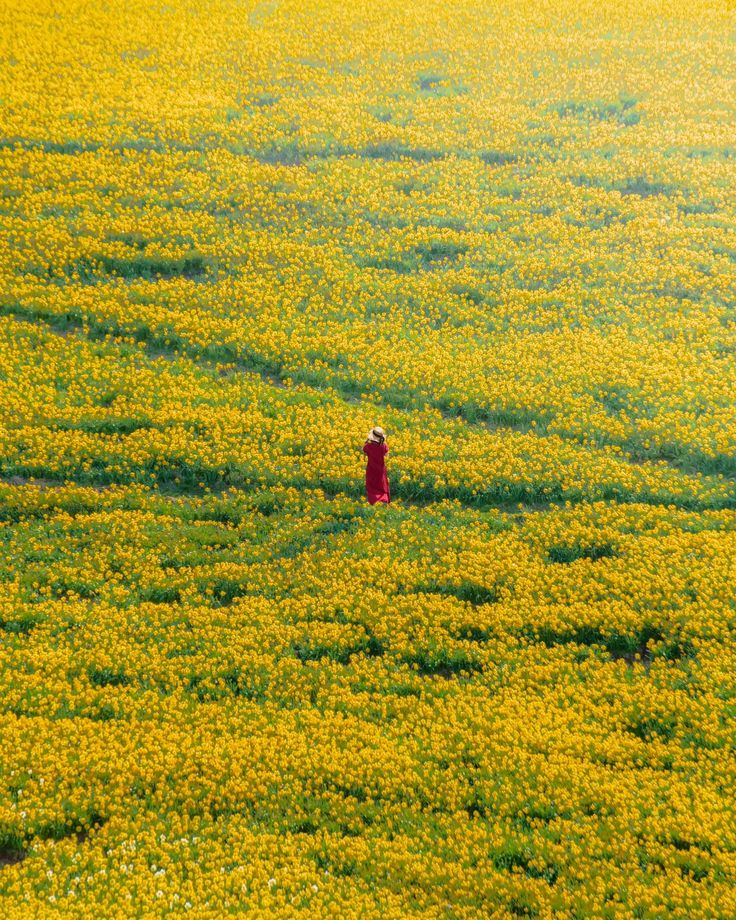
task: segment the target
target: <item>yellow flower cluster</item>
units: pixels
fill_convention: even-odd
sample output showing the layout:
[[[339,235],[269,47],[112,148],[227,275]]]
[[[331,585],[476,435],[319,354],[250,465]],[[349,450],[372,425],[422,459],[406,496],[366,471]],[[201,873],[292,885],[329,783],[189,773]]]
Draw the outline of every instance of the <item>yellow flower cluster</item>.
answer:
[[[228,917],[438,919],[736,917],[736,823],[733,812],[736,571],[736,233],[733,105],[735,10],[719,1],[650,0],[403,4],[393,0],[170,0],[1,2],[0,11],[0,810],[0,916],[26,918]],[[375,423],[388,429],[392,505],[369,508],[363,499],[362,437]]]
[[[3,486],[3,576],[8,588],[0,614],[6,634],[0,664],[4,757],[0,813],[5,859],[0,888],[7,916],[26,916],[58,906],[71,915],[126,916],[185,912],[208,918],[247,908],[262,915],[439,916],[449,902],[459,917],[504,916],[524,909],[538,916],[663,912],[704,917],[733,912],[734,828],[731,798],[723,785],[731,763],[734,655],[732,631],[736,516],[732,511],[688,512],[651,506],[596,503],[518,516],[465,510],[453,502],[392,510],[380,519],[350,498],[328,501],[317,492],[296,490],[166,498],[139,486],[112,488]]]

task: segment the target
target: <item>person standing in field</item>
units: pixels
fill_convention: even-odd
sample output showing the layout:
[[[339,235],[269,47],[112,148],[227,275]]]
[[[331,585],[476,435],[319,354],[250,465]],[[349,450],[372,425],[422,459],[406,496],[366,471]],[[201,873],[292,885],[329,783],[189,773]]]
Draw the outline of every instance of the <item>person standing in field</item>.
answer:
[[[365,485],[368,502],[372,505],[378,502],[390,503],[390,493],[385,461],[385,457],[389,450],[384,430],[380,427],[373,427],[369,433],[362,450],[367,456],[368,460],[366,470]]]

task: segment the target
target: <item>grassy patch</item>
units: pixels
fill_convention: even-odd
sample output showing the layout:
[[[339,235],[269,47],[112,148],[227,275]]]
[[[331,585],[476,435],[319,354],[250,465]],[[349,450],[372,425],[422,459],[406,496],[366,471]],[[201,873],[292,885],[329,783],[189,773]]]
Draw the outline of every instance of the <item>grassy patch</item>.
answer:
[[[418,74],[416,80],[419,93],[423,96],[440,97],[459,95],[465,93],[467,90],[465,86],[442,73],[428,70]]]
[[[640,177],[631,178],[620,182],[614,183],[613,188],[624,196],[633,196],[644,198],[669,195],[675,191],[674,187],[670,184],[652,180],[639,176]]]
[[[474,661],[464,649],[448,649],[444,647],[419,648],[408,651],[402,656],[402,660],[413,667],[423,676],[439,676],[447,679],[482,670],[480,663]]]
[[[179,589],[172,585],[157,585],[149,585],[141,589],[140,594],[141,601],[158,604],[172,604],[179,603],[181,599],[181,593]]]
[[[610,101],[600,100],[565,100],[554,104],[548,110],[563,119],[573,118],[591,121],[611,121],[629,127],[638,124],[642,117],[642,112],[636,109],[637,98],[622,93],[617,100]]]
[[[543,879],[553,886],[559,875],[557,867],[550,864],[542,868],[532,864],[536,861],[533,853],[526,848],[518,845],[514,842],[509,842],[504,848],[493,854],[492,859],[495,868],[504,871],[512,872],[516,869],[520,869],[528,878]]]
[[[236,666],[229,669],[215,678],[213,682],[204,683],[195,678],[190,684],[197,688],[197,695],[200,702],[217,700],[227,696],[261,702],[265,701],[268,679],[261,674],[254,674]]]
[[[478,288],[465,284],[456,285],[451,288],[452,293],[465,299],[477,306],[478,306],[486,301],[486,296]]]
[[[667,633],[664,627],[647,624],[635,632],[629,633],[616,632],[608,633],[602,631],[599,627],[586,625],[566,630],[555,630],[545,627],[531,627],[524,630],[523,635],[535,642],[540,642],[549,647],[572,644],[592,648],[598,648],[609,655],[612,660],[624,660],[629,666],[639,660],[647,669],[656,658],[674,662],[687,662],[695,658],[697,650],[691,639]]]
[[[547,562],[558,564],[570,564],[581,559],[595,561],[606,558],[613,558],[617,555],[613,546],[607,543],[583,545],[579,544],[569,545],[559,545],[550,547],[547,552]]]
[[[367,159],[394,161],[400,161],[406,159],[421,162],[428,162],[441,159],[446,156],[444,152],[428,148],[418,147],[413,147],[397,142],[382,142],[368,145],[360,151],[360,155]]]
[[[495,166],[502,166],[514,163],[519,160],[519,155],[511,152],[496,150],[488,150],[479,154],[479,158],[488,165]]]
[[[234,579],[224,577],[217,578],[207,583],[206,588],[206,592],[212,596],[214,606],[225,607],[232,605],[234,601],[241,597],[247,596],[250,592],[247,586]]]
[[[471,581],[463,581],[458,584],[429,581],[416,585],[413,591],[420,593],[428,593],[454,597],[462,601],[468,602],[474,606],[497,603],[500,598],[500,583],[489,586],[481,585]]]
[[[211,258],[194,251],[177,258],[167,258],[147,255],[142,252],[133,253],[127,258],[114,256],[100,255],[94,259],[82,258],[66,266],[65,272],[68,276],[78,277],[83,280],[92,281],[97,280],[101,272],[129,280],[156,280],[176,278],[201,279],[212,271],[216,265]]]
[[[677,721],[674,715],[658,716],[649,714],[633,717],[625,726],[625,731],[646,742],[658,739],[666,743],[672,740],[677,728]]]
[[[39,624],[40,620],[26,615],[15,618],[0,618],[0,631],[13,634],[26,635],[31,632],[32,629]]]
[[[94,686],[99,688],[110,687],[118,687],[129,686],[133,681],[124,671],[115,669],[109,668],[90,668],[87,673],[90,683]]]
[[[294,656],[301,662],[316,661],[327,659],[346,665],[354,655],[363,654],[369,657],[382,657],[385,652],[384,644],[374,634],[367,634],[365,637],[344,645],[335,645],[318,641],[312,641],[308,637],[292,646]]]
[[[150,430],[153,426],[149,421],[127,417],[122,418],[84,419],[74,423],[66,422],[54,422],[50,427],[62,431],[77,430],[95,434],[127,436],[138,430]]]
[[[438,261],[454,261],[467,252],[469,248],[467,244],[455,242],[450,240],[437,240],[417,246],[414,251],[420,263],[425,266]]]

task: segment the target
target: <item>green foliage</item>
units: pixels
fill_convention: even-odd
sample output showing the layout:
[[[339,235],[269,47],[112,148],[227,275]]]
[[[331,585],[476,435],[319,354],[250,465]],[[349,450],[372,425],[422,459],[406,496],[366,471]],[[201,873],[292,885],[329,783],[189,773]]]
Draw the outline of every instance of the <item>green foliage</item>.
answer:
[[[609,544],[592,544],[587,546],[576,545],[572,546],[567,546],[563,545],[550,547],[548,551],[548,558],[550,562],[561,564],[569,564],[580,559],[587,559],[593,561],[601,559],[616,557],[616,552],[613,546]]]
[[[102,688],[107,687],[123,687],[132,684],[132,679],[123,671],[116,670],[112,668],[91,668],[87,671],[90,682],[93,686]]]

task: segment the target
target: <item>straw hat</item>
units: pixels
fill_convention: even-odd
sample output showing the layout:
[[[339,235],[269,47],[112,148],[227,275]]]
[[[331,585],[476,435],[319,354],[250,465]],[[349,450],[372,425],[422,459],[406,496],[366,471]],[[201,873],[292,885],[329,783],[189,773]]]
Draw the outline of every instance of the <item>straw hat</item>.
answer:
[[[375,443],[382,443],[385,439],[385,432],[383,428],[376,426],[370,431],[368,435],[367,440]]]

